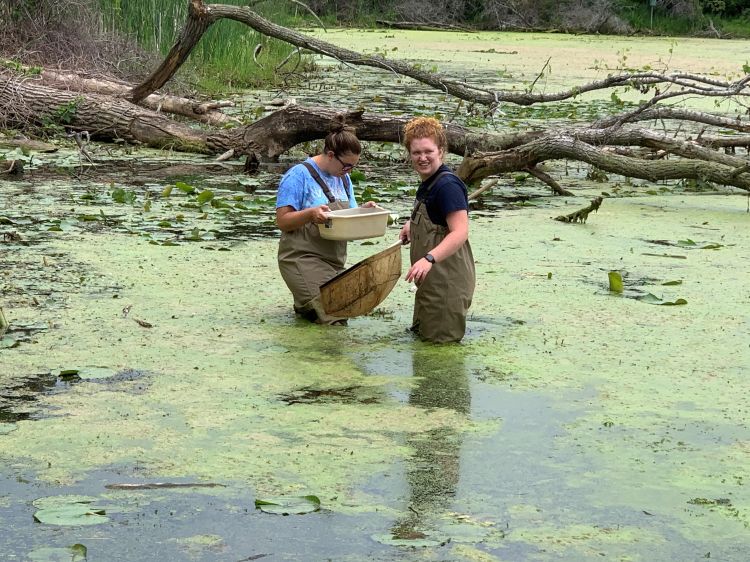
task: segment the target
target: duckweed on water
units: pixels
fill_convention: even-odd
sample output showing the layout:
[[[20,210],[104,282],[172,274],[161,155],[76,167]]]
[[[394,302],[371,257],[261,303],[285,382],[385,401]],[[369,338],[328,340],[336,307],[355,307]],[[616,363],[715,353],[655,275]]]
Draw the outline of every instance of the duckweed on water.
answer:
[[[2,245],[2,305],[12,326],[45,326],[19,345],[0,350],[2,396],[0,434],[2,527],[11,530],[0,550],[7,559],[42,547],[63,548],[78,542],[76,527],[61,526],[52,546],[29,508],[39,495],[85,494],[95,506],[106,506],[108,521],[86,530],[102,559],[248,558],[259,555],[343,559],[568,560],[630,559],[691,560],[709,553],[716,559],[744,562],[749,545],[750,497],[747,487],[750,398],[744,392],[750,360],[746,329],[750,317],[748,216],[742,198],[714,194],[688,197],[677,190],[642,197],[636,185],[621,185],[586,224],[562,224],[550,218],[584,205],[605,186],[586,183],[584,169],[569,175],[580,197],[540,200],[538,188],[509,180],[508,192],[532,200],[533,205],[507,205],[490,196],[470,221],[478,283],[465,342],[459,346],[429,347],[408,335],[413,292],[400,282],[376,315],[351,320],[348,328],[331,330],[294,320],[291,299],[277,273],[272,193],[261,181],[251,195],[208,180],[183,179],[196,193],[164,189],[174,180],[137,185],[69,181],[14,183],[0,202],[3,225],[21,236]],[[271,517],[252,508],[258,498],[316,495],[326,511],[304,516],[304,530],[289,517]],[[658,306],[610,294],[607,273],[622,271],[625,289],[687,306]],[[396,213],[408,209],[407,180],[367,178],[393,201]],[[216,483],[215,487],[175,489],[106,489],[109,484],[152,482]],[[384,248],[399,232],[395,225],[374,245],[350,244],[351,263]],[[63,385],[57,374],[74,369],[92,375]]]

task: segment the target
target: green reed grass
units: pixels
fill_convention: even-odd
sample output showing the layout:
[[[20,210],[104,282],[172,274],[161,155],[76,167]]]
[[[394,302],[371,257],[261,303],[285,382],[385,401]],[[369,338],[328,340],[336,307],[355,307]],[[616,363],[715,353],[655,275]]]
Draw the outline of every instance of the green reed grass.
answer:
[[[693,36],[700,33],[706,29],[709,23],[709,17],[705,15],[698,18],[677,17],[663,13],[659,10],[654,10],[652,20],[649,5],[645,2],[635,7],[630,7],[621,14],[638,32],[652,32],[660,35],[677,36]],[[750,38],[750,22],[744,18],[724,18],[717,16],[711,16],[711,20],[716,28],[721,30],[725,35],[729,35],[735,38]]]
[[[188,63],[198,77],[200,87],[213,91],[223,91],[239,88],[274,84],[280,77],[276,68],[293,50],[292,46],[259,34],[244,24],[227,20],[221,20],[213,25],[204,35],[191,53]],[[173,45],[186,21],[188,3],[184,0],[101,0],[105,28],[124,32],[135,38],[142,47],[165,55]],[[289,23],[295,19],[294,8],[285,7],[283,2],[269,2],[270,8],[259,12],[276,22]],[[225,4],[246,5],[245,0],[221,0]],[[253,59],[253,52],[258,44],[263,46],[257,57],[258,65]],[[293,66],[297,59],[293,57],[288,65]]]

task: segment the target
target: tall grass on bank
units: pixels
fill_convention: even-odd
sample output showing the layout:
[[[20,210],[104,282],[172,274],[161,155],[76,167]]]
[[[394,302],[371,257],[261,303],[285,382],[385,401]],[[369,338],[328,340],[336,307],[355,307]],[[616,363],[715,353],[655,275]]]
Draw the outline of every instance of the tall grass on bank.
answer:
[[[273,84],[278,80],[279,74],[276,68],[293,50],[292,46],[259,34],[244,24],[227,20],[221,20],[213,25],[203,36],[192,52],[187,63],[197,76],[200,88],[213,91]],[[100,0],[105,28],[123,32],[136,39],[141,46],[149,50],[165,54],[169,51],[187,20],[187,3],[183,0]],[[292,14],[283,11],[283,6],[275,6],[265,12],[265,17],[270,17],[275,21],[288,22],[293,18]],[[225,4],[246,5],[246,0],[222,0]],[[257,57],[259,65],[253,60],[253,53],[259,43],[262,47]]]
[[[750,19],[746,16],[730,18],[700,14],[696,17],[676,16],[659,9],[653,10],[653,16],[647,1],[622,7],[619,13],[637,33],[651,33],[661,35],[678,37],[683,36],[713,36],[709,30],[710,23],[725,36],[729,35],[734,38],[750,38]]]

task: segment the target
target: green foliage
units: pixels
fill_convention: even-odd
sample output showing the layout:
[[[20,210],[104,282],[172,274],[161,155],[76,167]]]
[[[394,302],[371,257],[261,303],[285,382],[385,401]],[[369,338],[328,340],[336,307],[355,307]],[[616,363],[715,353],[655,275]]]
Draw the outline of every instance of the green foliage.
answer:
[[[64,133],[66,125],[70,125],[73,121],[80,105],[84,100],[83,96],[79,96],[68,102],[51,109],[48,113],[41,118],[42,130],[42,134],[46,136],[56,136]]]
[[[42,67],[38,66],[29,66],[25,65],[18,61],[14,60],[4,59],[0,59],[0,67],[7,68],[17,73],[29,76],[36,76],[40,75],[42,71]]]
[[[198,76],[201,87],[210,92],[226,91],[232,88],[251,87],[276,83],[283,79],[284,66],[294,66],[299,60],[293,56],[281,69],[277,69],[293,51],[292,46],[259,34],[240,22],[221,20],[209,28],[191,53],[188,64]],[[165,55],[174,44],[186,20],[188,3],[183,0],[142,0],[138,2],[99,0],[106,28],[123,32],[135,37],[141,46]],[[283,24],[293,20],[283,9],[289,9],[286,3],[275,4],[264,10],[262,6],[252,8],[277,23]],[[225,4],[244,6],[248,3],[240,0],[225,0]]]

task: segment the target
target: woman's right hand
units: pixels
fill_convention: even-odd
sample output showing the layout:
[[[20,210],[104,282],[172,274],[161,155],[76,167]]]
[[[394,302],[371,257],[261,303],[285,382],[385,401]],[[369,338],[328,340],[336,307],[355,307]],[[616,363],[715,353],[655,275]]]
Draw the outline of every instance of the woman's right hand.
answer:
[[[329,206],[324,204],[317,207],[310,208],[311,213],[310,216],[310,222],[314,224],[321,224],[325,223],[328,219],[326,213],[330,212]]]
[[[400,231],[399,238],[402,242],[405,245],[411,242],[410,235],[410,225],[411,221],[407,219],[407,221]]]

